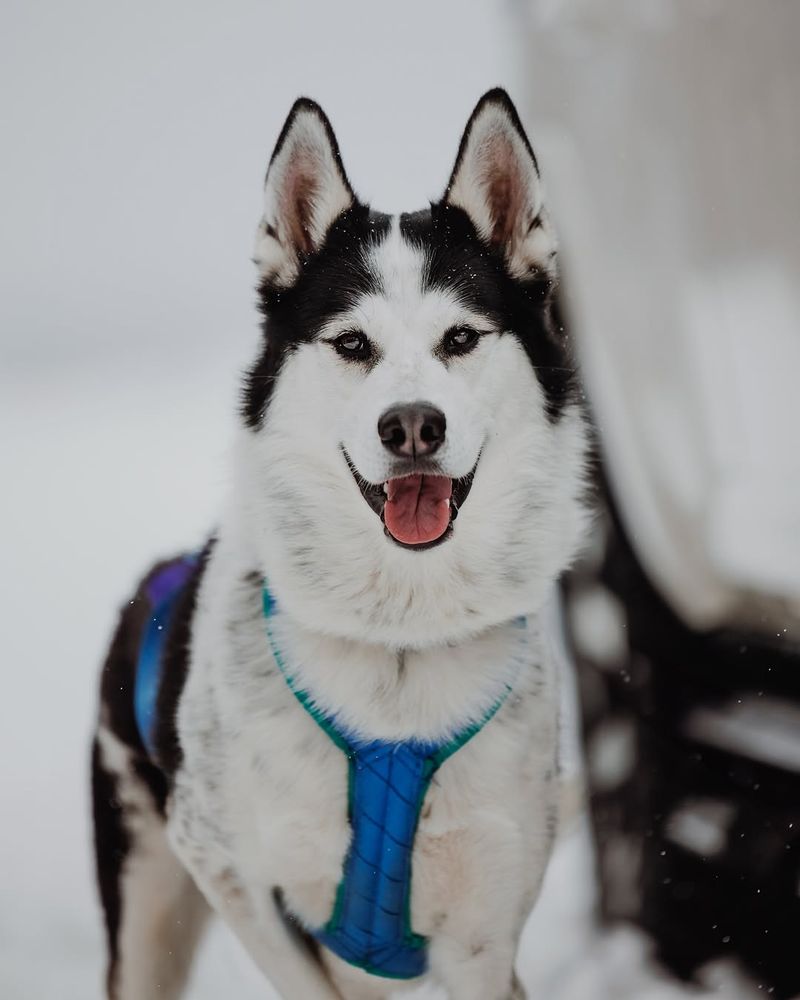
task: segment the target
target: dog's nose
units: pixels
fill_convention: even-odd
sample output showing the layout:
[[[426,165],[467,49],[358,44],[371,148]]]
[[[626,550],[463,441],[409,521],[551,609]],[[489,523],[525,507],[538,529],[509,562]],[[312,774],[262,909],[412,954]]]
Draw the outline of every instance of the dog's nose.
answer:
[[[388,450],[397,456],[411,458],[430,456],[439,448],[445,439],[446,423],[445,415],[437,408],[427,403],[417,402],[390,407],[378,420],[378,433],[383,444]]]

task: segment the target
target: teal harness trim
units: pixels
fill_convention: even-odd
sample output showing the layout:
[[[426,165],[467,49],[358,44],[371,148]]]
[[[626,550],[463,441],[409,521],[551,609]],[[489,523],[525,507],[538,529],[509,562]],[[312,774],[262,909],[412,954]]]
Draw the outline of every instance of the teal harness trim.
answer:
[[[413,932],[410,922],[411,864],[415,836],[426,793],[437,769],[481,730],[499,710],[512,690],[509,684],[482,718],[444,742],[412,740],[402,741],[366,740],[345,730],[334,717],[321,711],[307,691],[298,686],[284,659],[270,624],[276,604],[265,586],[263,593],[263,612],[273,656],[290,690],[304,709],[348,759],[348,816],[352,835],[332,913],[324,927],[311,931],[314,937],[346,961],[374,975],[395,979],[412,979],[427,971],[427,938]]]

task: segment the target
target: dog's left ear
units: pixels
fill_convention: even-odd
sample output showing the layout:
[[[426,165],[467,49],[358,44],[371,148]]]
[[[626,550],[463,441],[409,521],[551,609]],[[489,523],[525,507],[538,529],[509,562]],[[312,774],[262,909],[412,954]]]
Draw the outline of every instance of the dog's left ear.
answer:
[[[543,203],[542,190],[537,161],[513,103],[505,91],[497,88],[484,95],[478,103],[467,124],[444,199],[445,203],[463,209],[469,216],[482,238],[503,251],[511,273],[521,278],[537,275],[554,277],[556,270],[556,243],[554,231]]]
[[[328,118],[317,103],[301,97],[293,105],[279,137],[269,165],[265,185],[265,209],[258,230],[254,257],[263,277],[280,286],[288,286],[293,282],[304,259],[320,249],[333,222],[354,203],[355,198],[342,164],[336,139]]]

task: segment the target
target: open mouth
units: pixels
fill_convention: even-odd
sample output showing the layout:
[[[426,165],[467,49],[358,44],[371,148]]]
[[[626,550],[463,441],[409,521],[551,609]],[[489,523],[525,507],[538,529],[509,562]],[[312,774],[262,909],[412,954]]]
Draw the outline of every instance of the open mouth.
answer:
[[[383,522],[386,535],[400,546],[417,550],[431,548],[441,543],[451,535],[454,522],[471,489],[477,463],[467,475],[456,480],[434,472],[412,470],[408,474],[395,477],[379,484],[368,483],[359,475],[346,450],[341,447],[348,466],[365,500]]]

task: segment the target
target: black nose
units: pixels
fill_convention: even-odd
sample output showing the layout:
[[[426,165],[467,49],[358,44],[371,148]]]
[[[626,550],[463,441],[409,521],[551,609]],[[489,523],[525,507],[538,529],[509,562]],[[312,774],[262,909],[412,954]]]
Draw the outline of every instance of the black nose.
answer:
[[[377,429],[383,445],[396,456],[414,458],[432,455],[441,445],[445,439],[446,423],[445,415],[438,408],[426,403],[417,402],[390,407],[379,419]]]

